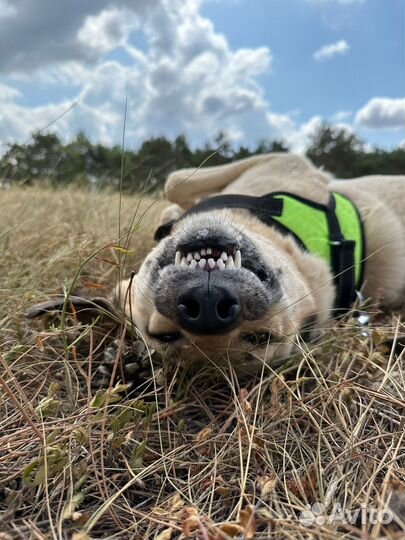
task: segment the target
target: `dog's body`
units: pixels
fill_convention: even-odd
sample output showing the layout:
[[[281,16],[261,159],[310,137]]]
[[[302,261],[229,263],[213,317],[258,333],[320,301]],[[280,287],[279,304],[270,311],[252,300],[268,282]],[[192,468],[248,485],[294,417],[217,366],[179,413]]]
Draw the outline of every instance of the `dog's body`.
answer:
[[[265,224],[246,210],[222,209],[188,215],[175,224],[169,237],[162,240],[149,254],[130,287],[128,281],[121,283],[117,291],[121,304],[145,339],[154,348],[175,350],[181,356],[189,359],[222,355],[227,353],[233,364],[254,365],[254,359],[269,361],[290,354],[300,333],[311,320],[315,329],[322,327],[332,316],[336,292],[330,267],[325,260],[302,249],[294,239]],[[285,191],[327,205],[331,191],[345,195],[356,205],[363,223],[366,241],[366,263],[362,292],[364,296],[376,298],[387,306],[402,303],[405,286],[405,176],[373,176],[350,180],[335,180],[299,156],[273,153],[250,158],[224,166],[179,170],[169,176],[165,188],[166,196],[173,204],[163,214],[162,223],[178,218],[200,200],[218,193],[239,194],[259,196],[273,192]],[[198,265],[211,243],[216,257],[212,270],[207,264],[202,271]],[[196,261],[183,259],[189,249],[191,253],[195,250]],[[222,247],[227,252],[222,254],[227,266],[219,260]]]

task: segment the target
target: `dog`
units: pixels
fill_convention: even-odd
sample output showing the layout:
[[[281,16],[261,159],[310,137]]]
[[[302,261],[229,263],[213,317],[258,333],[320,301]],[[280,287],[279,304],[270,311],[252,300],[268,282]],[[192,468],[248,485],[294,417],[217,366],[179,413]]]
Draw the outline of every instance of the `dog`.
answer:
[[[169,354],[191,362],[226,359],[236,368],[255,369],[264,362],[271,365],[291,354],[304,338],[313,339],[342,306],[336,306],[337,295],[344,294],[346,310],[355,297],[355,289],[339,291],[339,287],[347,288],[349,281],[340,278],[361,268],[363,275],[357,287],[364,297],[376,299],[388,308],[402,303],[405,286],[405,176],[370,176],[347,180],[335,179],[300,156],[286,153],[272,153],[252,157],[221,166],[178,170],[169,175],[164,188],[165,195],[172,204],[165,209],[161,218],[161,239],[148,255],[135,276],[118,284],[115,295],[121,307],[149,346],[162,354]],[[351,206],[358,215],[358,233],[364,242],[363,251],[337,273],[328,259],[308,249],[292,234],[276,226],[276,218],[263,219],[266,204],[276,206],[269,212],[280,213],[279,204],[306,202],[317,209],[329,208],[332,194]],[[350,250],[360,249],[360,237],[342,242]],[[328,239],[332,251],[342,243]],[[292,218],[299,224],[300,218],[293,210]],[[344,258],[345,252],[340,250],[336,258]],[[275,203],[272,195],[281,193]]]

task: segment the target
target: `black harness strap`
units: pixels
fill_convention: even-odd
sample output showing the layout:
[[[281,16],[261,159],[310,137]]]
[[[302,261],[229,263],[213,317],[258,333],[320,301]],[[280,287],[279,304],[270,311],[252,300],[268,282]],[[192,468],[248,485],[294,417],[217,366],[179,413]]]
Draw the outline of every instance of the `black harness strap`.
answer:
[[[330,200],[326,208],[326,212],[329,228],[329,238],[331,249],[331,261],[333,274],[336,287],[336,295],[335,306],[337,310],[342,310],[347,311],[356,297],[355,278],[355,242],[352,240],[346,240],[343,235],[335,212],[336,204],[335,198],[332,193]]]
[[[257,197],[245,195],[231,194],[226,194],[207,198],[198,203],[182,215],[180,219],[182,219],[188,215],[211,210],[229,208],[236,208],[249,210],[266,224],[273,224],[272,216],[281,216],[283,209],[283,201],[280,199],[275,199],[272,194],[267,194],[261,197]],[[162,225],[156,230],[154,238],[158,241],[170,234],[172,228],[179,220],[172,220]]]

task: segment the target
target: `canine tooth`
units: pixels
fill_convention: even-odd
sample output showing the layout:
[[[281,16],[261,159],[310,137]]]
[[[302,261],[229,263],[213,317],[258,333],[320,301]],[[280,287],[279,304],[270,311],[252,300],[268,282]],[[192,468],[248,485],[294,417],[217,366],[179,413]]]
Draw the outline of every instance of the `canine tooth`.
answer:
[[[187,254],[187,261],[189,262],[193,259],[193,255],[191,252]]]
[[[219,259],[218,259],[216,264],[217,264],[219,270],[224,270],[225,268],[225,264],[223,259],[221,258]]]
[[[181,263],[180,266],[188,266],[188,265],[187,261],[185,257],[182,257]]]
[[[230,269],[234,269],[235,267],[234,260],[232,256],[229,256],[227,261],[226,262],[226,268]]]
[[[221,255],[221,259],[225,262],[228,258],[228,256],[226,252],[222,252]]]
[[[203,247],[200,251],[201,256],[205,256],[206,255],[206,251]]]
[[[206,251],[207,255],[211,255],[212,253],[212,248],[208,247]]]
[[[176,251],[175,258],[175,263],[174,261],[175,266],[179,266],[181,262],[182,256],[180,251]]]
[[[215,263],[216,264],[214,259],[213,258],[209,258],[207,262],[208,266],[212,269],[216,268],[215,267]]]
[[[194,254],[193,255],[195,260],[199,261],[201,258],[200,253],[198,252],[194,252]]]
[[[195,269],[198,263],[197,262],[194,258],[190,263],[189,266],[191,269]]]
[[[235,254],[235,258],[234,261],[236,269],[237,268],[241,268],[241,254],[240,250],[237,250]]]
[[[201,269],[205,269],[206,264],[206,260],[207,259],[203,258],[198,262],[198,264]]]

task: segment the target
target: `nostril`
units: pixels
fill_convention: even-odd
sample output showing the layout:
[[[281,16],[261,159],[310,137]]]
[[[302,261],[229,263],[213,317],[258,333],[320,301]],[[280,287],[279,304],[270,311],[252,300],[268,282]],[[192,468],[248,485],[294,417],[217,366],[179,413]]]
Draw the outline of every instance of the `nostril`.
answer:
[[[227,332],[238,323],[239,317],[241,313],[241,306],[237,297],[224,287],[211,286],[208,291],[206,286],[193,287],[179,295],[176,311],[176,317],[180,327],[197,335],[219,335]]]
[[[238,307],[238,303],[236,300],[232,299],[224,299],[220,301],[219,301],[216,307],[216,312],[220,319],[228,319],[229,317],[234,315]]]
[[[197,319],[199,317],[200,313],[200,305],[196,300],[192,299],[189,299],[182,303],[185,309],[184,310],[189,317],[193,319]]]

